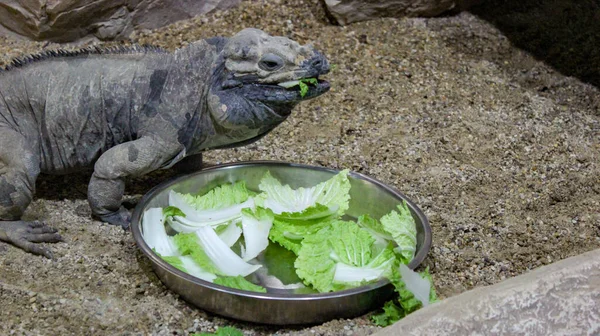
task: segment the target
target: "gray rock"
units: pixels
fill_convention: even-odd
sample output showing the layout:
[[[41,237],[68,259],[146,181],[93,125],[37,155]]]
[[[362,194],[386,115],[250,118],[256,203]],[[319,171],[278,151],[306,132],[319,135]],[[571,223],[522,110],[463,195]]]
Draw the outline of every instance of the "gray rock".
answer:
[[[548,335],[600,335],[600,316],[597,311],[600,306],[600,249],[551,264],[491,286],[478,288],[447,299],[416,312],[393,325],[375,334],[380,336],[391,335]]]
[[[436,16],[453,9],[464,9],[477,0],[386,0],[382,1],[374,0],[324,0],[329,12],[336,20],[340,25],[346,25],[355,22],[368,20],[385,17],[422,16],[428,17],[432,16]]]
[[[127,37],[135,28],[150,29],[161,27],[174,22],[210,12],[214,10],[230,8],[238,4],[241,0],[101,0],[95,1],[81,0],[14,0],[0,4],[0,34],[24,37],[35,40],[47,40],[57,42],[70,42],[85,38],[95,38],[103,40],[109,40]]]

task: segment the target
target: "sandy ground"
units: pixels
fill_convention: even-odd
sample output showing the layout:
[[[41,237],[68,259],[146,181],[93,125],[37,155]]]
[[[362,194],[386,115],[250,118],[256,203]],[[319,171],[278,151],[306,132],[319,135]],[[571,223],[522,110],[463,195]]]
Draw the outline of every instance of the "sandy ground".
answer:
[[[598,61],[583,62],[574,57],[583,43],[544,52],[545,39],[561,35],[530,34],[544,43],[528,43],[527,35],[513,36],[527,28],[528,19],[517,15],[513,26],[501,20],[506,10],[491,3],[470,13],[432,19],[386,19],[339,27],[328,24],[317,1],[287,1],[244,2],[239,8],[180,23],[156,31],[135,33],[131,41],[156,44],[171,49],[204,37],[231,34],[245,27],[256,27],[304,42],[313,41],[338,68],[328,76],[333,88],[327,95],[299,106],[289,120],[260,142],[244,148],[209,152],[205,158],[212,163],[262,159],[270,159],[356,170],[390,184],[413,199],[430,218],[434,237],[433,247],[424,265],[430,267],[440,296],[448,297],[476,287],[495,283],[548,263],[600,247],[600,98],[598,86]],[[85,195],[89,173],[72,176],[39,178],[37,197],[26,213],[26,218],[43,220],[60,230],[66,241],[52,245],[55,261],[33,256],[0,242],[0,291],[2,334],[45,335],[92,335],[183,334],[193,331],[209,331],[220,325],[234,325],[249,335],[273,334],[310,335],[368,335],[379,329],[368,322],[368,316],[300,328],[277,328],[230,321],[189,306],[161,284],[135,245],[130,233],[91,219]],[[57,46],[48,44],[0,39],[1,60]],[[127,196],[135,199],[170,175],[164,172],[129,182]],[[579,66],[563,66],[566,58],[580,61]]]

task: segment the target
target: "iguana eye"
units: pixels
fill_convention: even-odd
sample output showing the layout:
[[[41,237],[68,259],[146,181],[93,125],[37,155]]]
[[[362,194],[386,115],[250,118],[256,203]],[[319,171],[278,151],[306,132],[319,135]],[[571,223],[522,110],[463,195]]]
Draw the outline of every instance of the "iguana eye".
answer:
[[[259,67],[264,70],[269,71],[274,71],[279,69],[283,67],[284,63],[283,59],[281,57],[274,54],[265,54],[261,59],[259,63]]]

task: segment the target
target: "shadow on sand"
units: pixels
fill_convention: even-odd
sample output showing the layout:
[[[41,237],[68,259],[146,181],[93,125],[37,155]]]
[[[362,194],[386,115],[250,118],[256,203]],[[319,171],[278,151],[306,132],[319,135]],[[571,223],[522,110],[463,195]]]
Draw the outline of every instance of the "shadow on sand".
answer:
[[[545,62],[566,76],[572,76],[600,88],[600,0],[482,0],[479,4],[469,9],[471,13],[495,25],[517,47],[528,52],[538,59]]]

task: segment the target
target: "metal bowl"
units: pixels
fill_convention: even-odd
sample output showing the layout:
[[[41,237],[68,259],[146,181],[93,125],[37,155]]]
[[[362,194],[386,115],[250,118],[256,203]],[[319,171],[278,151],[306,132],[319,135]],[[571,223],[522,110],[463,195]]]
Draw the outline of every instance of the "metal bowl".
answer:
[[[169,189],[182,193],[203,193],[223,183],[245,180],[248,188],[257,191],[260,180],[267,170],[282,182],[294,188],[311,186],[328,179],[340,171],[336,170],[297,164],[268,161],[253,161],[215,166],[162,183],[147,193],[136,207],[133,213],[131,226],[134,239],[141,250],[150,260],[154,271],[166,286],[197,307],[230,318],[258,323],[281,325],[306,324],[315,324],[339,318],[352,318],[366,313],[379,307],[393,295],[393,288],[389,282],[385,280],[348,290],[328,293],[307,293],[297,289],[285,289],[273,284],[283,281],[268,282],[268,278],[257,279],[267,289],[267,293],[261,293],[239,290],[214,284],[189,275],[168,264],[155,254],[144,241],[141,230],[141,217],[146,209],[152,207],[163,207],[167,205]],[[427,219],[420,209],[403,195],[392,188],[374,179],[361,174],[352,172],[349,176],[351,184],[351,197],[348,215],[355,218],[366,213],[378,218],[393,210],[402,200],[406,201],[417,224],[417,253],[408,266],[413,269],[423,261],[431,246],[431,229]],[[280,248],[272,242],[263,254],[263,269],[270,270],[269,266],[277,263],[281,266],[290,263],[287,250]],[[293,259],[288,268],[293,270]],[[285,271],[287,267],[276,267]]]

